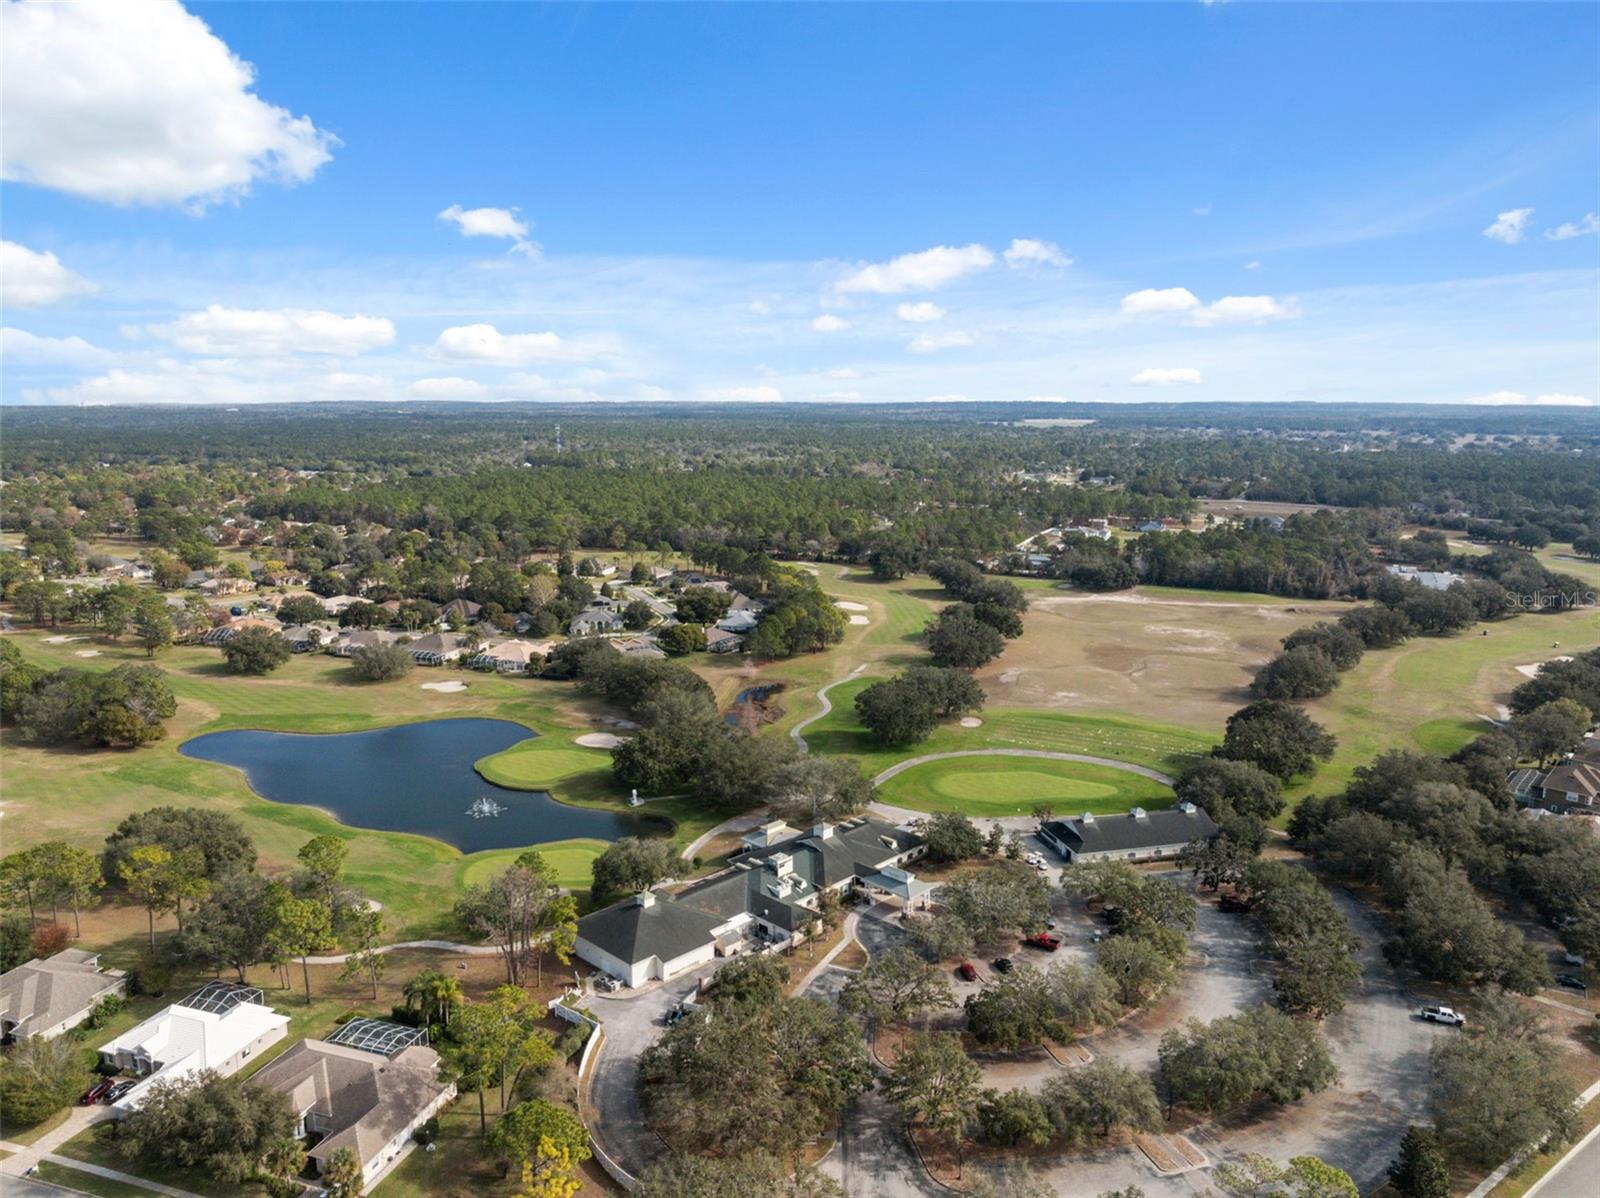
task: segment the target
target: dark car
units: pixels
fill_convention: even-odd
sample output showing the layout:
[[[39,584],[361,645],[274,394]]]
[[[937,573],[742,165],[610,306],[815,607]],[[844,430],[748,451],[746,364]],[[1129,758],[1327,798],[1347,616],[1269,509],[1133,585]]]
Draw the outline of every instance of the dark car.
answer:
[[[116,1082],[100,1101],[108,1105],[117,1102],[138,1084],[135,1078]]]
[[[116,1084],[115,1079],[105,1078],[95,1084],[81,1096],[79,1101],[81,1105],[93,1105],[99,1102]]]
[[[1250,909],[1250,904],[1242,898],[1233,894],[1224,894],[1219,898],[1218,903],[1219,911],[1226,913],[1247,913]]]
[[[992,968],[997,972],[1002,974],[1009,973],[1013,967],[1012,961],[1008,958],[1003,957],[993,960],[991,963]]]
[[[969,982],[977,980],[978,975],[977,968],[969,961],[964,961],[958,966],[956,971],[961,978]]]
[[[1581,978],[1571,974],[1561,974],[1556,976],[1555,980],[1558,985],[1567,988],[1586,993],[1587,985]]]

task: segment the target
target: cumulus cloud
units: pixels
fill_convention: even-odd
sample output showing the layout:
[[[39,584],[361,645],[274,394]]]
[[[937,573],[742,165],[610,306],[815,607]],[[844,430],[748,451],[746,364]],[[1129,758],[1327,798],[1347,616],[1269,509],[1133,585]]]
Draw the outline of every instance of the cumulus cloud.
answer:
[[[518,215],[519,209],[486,207],[465,210],[457,203],[438,213],[438,219],[455,225],[464,238],[484,237],[512,241],[511,251],[537,258],[541,248],[528,238],[530,225]]]
[[[1062,267],[1072,265],[1072,259],[1065,254],[1056,243],[1042,240],[1017,238],[1013,240],[1008,248],[1002,254],[1008,266],[1015,269],[1032,265]]]
[[[1494,222],[1481,231],[1485,237],[1507,244],[1516,244],[1524,239],[1528,222],[1535,209],[1530,207],[1510,210],[1498,214]]]
[[[298,309],[252,310],[211,305],[202,311],[185,314],[171,324],[146,326],[151,334],[191,353],[222,356],[274,356],[293,353],[316,353],[349,356],[393,344],[396,328],[389,319],[362,315],[344,316],[327,311]]]
[[[411,395],[422,399],[445,400],[464,400],[481,398],[488,389],[480,382],[458,377],[429,377],[415,380],[408,388]]]
[[[112,357],[108,352],[77,336],[61,338],[38,336],[18,328],[0,328],[0,357],[13,364],[64,365],[88,365],[102,362]]]
[[[0,177],[116,204],[185,205],[194,210],[245,195],[258,179],[293,185],[310,179],[329,158],[338,138],[254,94],[255,71],[175,0],[63,4],[26,0],[6,6],[1,103],[6,113],[6,134],[0,157]]]
[[[94,293],[98,288],[63,265],[54,253],[35,251],[12,241],[0,241],[0,306],[18,309],[33,308],[54,304],[71,297]]]
[[[991,266],[995,260],[993,252],[981,244],[971,244],[963,247],[939,246],[923,251],[903,255],[884,263],[868,264],[837,283],[838,291],[884,294],[934,290],[962,276]]]
[[[1498,391],[1464,400],[1467,404],[1485,406],[1541,406],[1584,407],[1595,406],[1595,401],[1589,397],[1563,393],[1547,393],[1530,398],[1527,394],[1513,391]]]
[[[1271,296],[1225,296],[1207,305],[1186,288],[1146,289],[1125,295],[1120,303],[1123,314],[1142,316],[1184,314],[1193,325],[1206,326],[1240,323],[1258,323],[1297,316],[1298,308],[1293,301],[1282,302]]]
[[[900,320],[915,323],[925,323],[940,320],[947,314],[944,309],[929,301],[912,303],[901,303],[896,308],[896,314]]]
[[[907,347],[910,352],[919,353],[928,353],[950,348],[970,346],[976,342],[974,336],[966,331],[953,330],[946,332],[921,334],[910,342]]]
[[[1578,222],[1567,222],[1545,231],[1544,236],[1548,240],[1561,241],[1591,235],[1600,234],[1600,215],[1589,213]]]
[[[1177,287],[1164,289],[1144,289],[1124,296],[1121,301],[1121,312],[1131,315],[1150,315],[1192,311],[1200,306],[1200,300],[1186,288]]]
[[[1179,384],[1200,384],[1203,380],[1199,370],[1192,368],[1145,368],[1134,375],[1129,382],[1135,385],[1165,386]]]
[[[769,385],[757,385],[706,389],[703,394],[706,399],[719,402],[743,402],[774,403],[782,401],[783,395],[779,388]]]
[[[599,343],[567,340],[552,332],[505,334],[489,323],[448,328],[440,333],[434,347],[436,353],[446,358],[487,362],[503,365],[521,365],[544,361],[582,361],[602,356],[608,349]]]
[[[850,328],[849,322],[831,313],[825,313],[815,318],[811,323],[811,327],[818,332],[837,332]]]

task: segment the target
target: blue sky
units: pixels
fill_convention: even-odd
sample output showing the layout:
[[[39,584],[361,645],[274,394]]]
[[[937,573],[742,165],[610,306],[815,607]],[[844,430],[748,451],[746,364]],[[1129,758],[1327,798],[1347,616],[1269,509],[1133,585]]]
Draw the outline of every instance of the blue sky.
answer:
[[[1600,7],[1589,5],[1324,4],[906,5],[41,4],[5,2],[4,401],[60,403],[446,398],[900,400],[904,399],[1587,401],[1600,394]]]

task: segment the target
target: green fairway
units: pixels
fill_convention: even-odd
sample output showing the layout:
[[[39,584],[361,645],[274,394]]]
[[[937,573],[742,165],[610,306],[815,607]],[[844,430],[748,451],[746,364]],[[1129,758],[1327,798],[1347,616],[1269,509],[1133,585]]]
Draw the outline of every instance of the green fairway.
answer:
[[[552,872],[557,884],[576,892],[587,891],[592,881],[592,862],[606,849],[608,842],[590,838],[579,838],[534,846]],[[509,867],[524,849],[508,849],[478,853],[466,858],[457,872],[457,883],[462,888],[487,882],[493,875]]]
[[[1175,801],[1170,788],[1140,775],[1103,766],[1044,759],[997,757],[947,759],[920,764],[891,778],[878,789],[883,802],[925,811],[957,811],[980,817],[1026,815],[1043,803],[1063,812],[1106,814],[1122,812],[1137,805],[1156,809]]]

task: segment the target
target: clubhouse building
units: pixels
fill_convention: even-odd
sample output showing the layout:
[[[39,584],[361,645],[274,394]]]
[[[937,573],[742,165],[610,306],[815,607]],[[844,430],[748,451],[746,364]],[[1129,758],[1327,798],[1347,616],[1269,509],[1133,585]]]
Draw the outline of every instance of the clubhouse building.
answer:
[[[926,852],[920,836],[881,820],[861,819],[839,824],[821,823],[802,833],[775,821],[746,837],[744,849],[732,857],[728,869],[675,893],[646,891],[580,919],[575,951],[581,959],[630,986],[671,978],[722,956],[784,948],[804,940],[819,917],[822,894],[860,891],[913,906],[926,903],[931,887],[903,868]]]
[[[1220,830],[1207,813],[1190,803],[1182,802],[1169,809],[1152,811],[1137,806],[1125,815],[1096,816],[1088,813],[1073,819],[1045,821],[1038,829],[1038,837],[1069,862],[1112,860],[1139,862],[1175,857],[1193,840],[1212,838]]]

